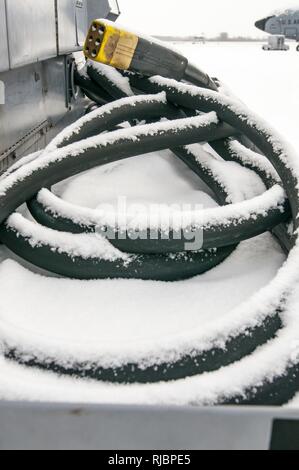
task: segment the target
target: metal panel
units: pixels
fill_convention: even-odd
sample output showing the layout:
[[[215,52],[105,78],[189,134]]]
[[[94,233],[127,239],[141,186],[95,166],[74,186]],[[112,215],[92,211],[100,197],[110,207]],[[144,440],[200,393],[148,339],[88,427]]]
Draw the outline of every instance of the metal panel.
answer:
[[[0,105],[0,173],[16,159],[30,152],[44,147],[48,140],[56,134],[62,127],[67,125],[83,114],[86,101],[80,93],[77,102],[67,102],[66,67],[67,58],[63,57],[59,58],[55,57],[46,61],[25,66],[19,69],[0,74],[0,81],[5,82],[6,100],[4,105]]]
[[[88,14],[87,12],[88,0],[76,0],[76,27],[77,41],[77,45],[81,47],[84,45],[85,40],[87,31],[89,26],[88,23]]]
[[[87,0],[88,4],[88,24],[90,24],[94,19],[101,18],[107,18],[111,9],[110,5],[109,0]]]
[[[15,68],[57,56],[57,52],[61,55],[81,50],[90,23],[94,18],[105,17],[116,19],[118,12],[116,0],[43,0],[39,2],[35,0],[0,0],[0,72],[8,71],[9,67]],[[57,27],[56,24],[56,13],[57,15]]]
[[[16,0],[6,0],[9,49],[11,68],[15,68],[52,57],[57,55],[56,34],[55,5],[53,0],[43,0],[39,2],[35,0],[28,0],[24,1]]]
[[[296,40],[297,36],[297,28],[295,27],[286,27],[285,30],[285,36],[287,36],[287,38],[292,38],[292,39]]]
[[[60,55],[74,51],[78,50],[80,48],[77,43],[76,22],[76,0],[57,0],[57,9],[58,31],[58,49]]]
[[[9,59],[8,52],[7,35],[6,14],[5,0],[0,0],[0,72],[7,71],[9,68]]]
[[[108,19],[112,21],[116,21],[120,14],[119,3],[118,5],[118,0],[109,0],[110,11],[108,15],[107,16]]]
[[[41,98],[43,97],[42,70],[41,64],[35,64],[30,66],[26,66],[21,69],[3,73],[0,78],[5,84],[5,104],[0,107],[0,155],[12,146],[42,122],[46,120],[46,116]]]
[[[270,446],[273,419],[299,419],[299,411],[276,408],[248,408],[242,407],[188,408],[160,407],[68,405],[17,403],[19,404],[0,403],[0,450],[7,450],[110,450],[144,450],[148,449],[163,450],[167,449],[176,450],[268,450]]]

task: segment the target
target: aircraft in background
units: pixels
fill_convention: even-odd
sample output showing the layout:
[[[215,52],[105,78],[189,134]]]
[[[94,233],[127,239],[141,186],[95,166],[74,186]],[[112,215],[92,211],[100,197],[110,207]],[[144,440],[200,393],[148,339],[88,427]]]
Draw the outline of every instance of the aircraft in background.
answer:
[[[297,40],[295,41],[299,42],[299,5],[297,9],[287,9],[272,15],[256,21],[255,26],[262,31],[269,33],[273,35],[284,35],[288,39]],[[299,51],[299,44],[297,47],[297,51]]]

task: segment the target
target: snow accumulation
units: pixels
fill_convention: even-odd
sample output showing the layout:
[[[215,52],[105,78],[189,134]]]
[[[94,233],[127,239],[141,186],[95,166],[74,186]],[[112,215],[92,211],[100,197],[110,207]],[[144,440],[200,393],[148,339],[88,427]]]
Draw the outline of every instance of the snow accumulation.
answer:
[[[258,115],[237,99],[221,94],[219,97],[219,93],[211,90],[201,89],[192,85],[181,83],[177,83],[175,80],[166,78],[159,76],[149,78],[149,80],[154,84],[165,86],[170,88],[173,87],[179,91],[194,97],[204,97],[210,99],[212,102],[219,103],[231,110],[242,120],[263,134],[276,152],[280,154],[280,159],[284,165],[292,171],[295,176],[299,174],[299,164],[298,155],[293,147],[287,142],[285,138],[281,135],[263,119],[257,116]]]
[[[106,105],[95,110],[79,119],[72,124],[65,128],[57,137],[52,140],[46,148],[44,152],[46,154],[55,150],[62,144],[64,140],[68,138],[74,134],[78,134],[84,124],[88,123],[92,121],[97,118],[104,117],[107,115],[111,114],[112,111],[122,106],[127,105],[134,107],[137,103],[146,101],[151,102],[157,102],[166,103],[166,96],[165,92],[152,95],[146,95],[136,96],[125,98],[109,103]]]
[[[19,160],[14,164],[5,172],[0,176],[0,180],[3,180],[8,176],[13,173],[21,167],[37,159],[41,155],[43,151],[38,151],[22,158]]]
[[[68,233],[58,232],[33,222],[27,219],[18,213],[15,213],[8,218],[6,224],[8,227],[28,240],[32,247],[49,246],[54,251],[61,253],[67,253],[73,258],[80,256],[84,259],[101,259],[109,261],[123,260],[128,261],[134,257],[119,251],[105,238],[99,234],[81,234],[75,235]]]
[[[4,180],[0,180],[0,196],[5,195],[8,190],[18,183],[38,170],[47,167],[50,163],[59,162],[66,158],[72,158],[82,154],[85,150],[93,148],[102,148],[115,143],[120,142],[125,139],[134,142],[140,141],[143,137],[151,135],[152,136],[168,131],[178,132],[178,130],[191,129],[195,129],[218,123],[218,118],[216,112],[212,112],[207,114],[184,119],[180,119],[173,121],[166,121],[157,123],[141,125],[137,127],[122,129],[102,134],[86,139],[82,142],[77,142],[52,152],[44,154],[39,158],[30,162],[26,165],[19,168],[13,173],[8,175]]]
[[[212,271],[194,279],[173,284],[154,282],[130,281],[75,281],[67,279],[50,279],[30,272],[10,261],[3,262],[0,272],[4,295],[0,301],[1,307],[0,328],[10,345],[15,342],[57,355],[78,354],[80,358],[101,356],[105,351],[114,351],[114,361],[128,359],[133,353],[135,357],[160,347],[162,353],[172,346],[172,356],[182,344],[187,343],[198,335],[201,340],[206,336],[207,340],[217,332],[220,345],[223,328],[241,328],[247,303],[256,290],[266,285],[283,261],[284,257],[270,235],[264,235],[240,246],[230,259]],[[36,398],[35,387],[41,387],[40,392],[45,398],[44,380],[53,381],[54,397],[50,391],[51,400],[65,400],[65,394],[60,397],[57,391],[73,381],[31,371],[32,382],[23,388],[16,387],[12,397],[32,399]],[[112,392],[111,401],[127,402],[126,394],[130,394],[131,387],[120,387],[119,392]],[[19,373],[28,373],[21,367],[12,366],[8,383],[10,391]],[[137,388],[136,400],[148,402],[151,386]],[[74,381],[75,390],[74,401],[79,400],[84,382]],[[96,403],[102,400],[102,390],[115,390],[109,386],[94,385],[99,393]],[[42,300],[43,309],[31,309],[36,296]],[[123,308],[115,310],[115,297]],[[2,361],[4,369],[10,368],[9,362]],[[3,378],[1,373],[0,388],[3,394]],[[17,288],[20,296],[11,296]],[[93,401],[92,388],[87,395]],[[253,322],[248,309],[247,320]],[[221,310],[218,304],[216,298],[221,298]],[[174,385],[172,402],[175,397],[176,389]],[[34,393],[30,398],[29,388]],[[256,256],[252,257],[253,250]]]
[[[269,177],[278,182],[280,181],[278,174],[270,163],[267,158],[249,149],[244,146],[239,142],[235,140],[232,140],[229,145],[231,150],[239,159],[244,164],[250,164],[258,170],[264,171],[267,175]]]
[[[282,319],[285,325],[276,338],[260,348],[252,355],[224,369],[175,382],[146,385],[114,385],[62,377],[17,365],[0,356],[0,399],[13,400],[142,404],[213,404],[223,395],[242,394],[247,387],[261,382],[265,376],[270,379],[284,370],[285,365],[299,360],[299,299],[298,246],[293,250],[286,265],[284,253],[269,233],[241,244],[225,262],[208,273],[186,281],[171,283],[131,280],[80,281],[50,277],[12,255],[5,247],[0,247],[0,282],[2,287],[0,302],[0,339],[8,344],[22,346],[28,350],[56,357],[96,358],[107,364],[120,364],[132,358],[153,362],[175,356],[183,350],[210,346],[212,341],[221,347],[226,334],[233,335],[247,326],[254,325],[275,310],[282,296],[292,284],[293,290]],[[54,189],[56,196],[47,190],[41,191],[38,197],[40,202],[81,222],[97,219],[103,205],[108,204],[116,208],[118,195],[126,196],[128,203],[202,204],[208,217],[230,217],[230,206],[219,209],[209,190],[195,175],[169,152],[165,151],[138,157],[91,170],[58,184]],[[290,54],[293,59],[289,64],[288,86],[282,90],[277,72],[277,60],[288,61],[287,55],[265,55],[257,45],[199,46],[184,45],[187,54],[202,68],[226,80],[241,98],[284,134],[296,147],[299,143],[298,132],[293,120],[296,116],[299,93],[296,78],[299,72],[297,56]],[[191,146],[191,150],[217,174],[222,185],[230,187],[230,200],[241,217],[249,199],[261,210],[283,201],[285,196],[279,184],[266,192],[259,178],[249,170],[243,169],[236,163],[223,163],[204,152],[201,147]],[[47,165],[55,159],[77,154],[82,145],[57,151],[62,134],[43,157],[29,162],[24,168],[19,163],[5,181],[0,179],[1,194],[40,165]],[[32,243],[39,243],[42,236],[48,242],[51,231],[40,232],[40,227],[16,213],[7,221],[11,226],[32,238]],[[233,143],[233,148],[244,161],[250,161],[276,179],[275,173],[264,158]],[[120,256],[117,250],[111,253],[103,240],[94,244],[89,235],[83,235],[86,254],[104,252],[110,256]],[[110,139],[106,135],[88,140],[85,145],[108,145]],[[299,175],[297,154],[291,149],[291,166]],[[190,125],[204,125],[202,118],[194,118]],[[125,134],[117,130],[111,139],[121,139]],[[212,113],[204,119],[216,123],[218,118]],[[243,106],[236,100],[233,108],[243,112]],[[232,62],[238,64],[242,73],[237,73],[231,66]],[[65,130],[64,137],[76,131],[74,127]],[[259,126],[268,133],[268,126],[261,120]],[[67,243],[64,233],[58,247]],[[75,125],[81,126],[88,116]],[[259,76],[255,73],[257,63],[259,67]],[[103,111],[93,111],[96,117]],[[141,137],[132,133],[132,139]],[[77,248],[81,254],[82,243]],[[149,132],[156,132],[154,125]],[[291,406],[299,406],[298,400]],[[271,72],[271,81],[266,79]]]
[[[213,346],[223,348],[227,337],[232,337],[249,327],[257,325],[270,313],[267,309],[258,311],[254,316],[251,309],[246,309],[246,302],[255,289],[259,289],[272,278],[277,268],[283,260],[283,256],[268,234],[257,239],[247,242],[235,252],[231,259],[212,272],[196,278],[192,282],[162,283],[135,281],[96,281],[86,282],[61,279],[48,279],[26,271],[20,267],[15,277],[22,279],[23,286],[20,290],[26,292],[27,304],[21,308],[7,304],[3,300],[0,318],[0,330],[6,344],[13,348],[17,346],[33,354],[38,352],[38,357],[58,358],[60,362],[71,360],[96,361],[105,367],[122,365],[131,361],[147,366],[174,360],[194,350],[203,351]],[[37,291],[45,304],[42,311],[32,310],[31,303]],[[263,256],[267,262],[258,274],[256,271],[259,256]],[[3,267],[4,271],[16,270],[15,263],[7,260]],[[117,311],[110,298],[117,297],[123,308]],[[221,276],[227,276],[230,269],[236,270],[229,278],[221,281]],[[251,281],[245,290],[242,286],[246,278]],[[221,296],[221,310],[215,299],[217,295]],[[242,269],[241,262],[246,263],[247,277]],[[7,291],[11,293],[8,283],[13,282],[8,275]],[[251,252],[254,248],[257,257],[252,259]],[[60,293],[51,300],[56,288]],[[203,300],[198,304],[198,295]],[[181,313],[174,316],[174,312],[179,312],[181,307]],[[107,291],[101,292],[106,285]]]
[[[140,211],[140,206],[136,205],[128,209],[122,214],[119,213],[119,208],[112,205],[110,211],[107,211],[107,204],[99,205],[96,210],[80,207],[64,201],[58,198],[51,192],[45,189],[40,192],[38,196],[38,201],[44,206],[46,210],[57,216],[59,215],[68,218],[74,222],[84,226],[109,226],[122,231],[138,229],[143,230],[147,228],[167,227],[175,229],[186,228],[190,225],[191,220],[194,227],[204,229],[211,226],[226,225],[233,221],[238,222],[248,220],[254,215],[265,215],[272,209],[279,207],[283,210],[283,205],[285,201],[285,195],[281,186],[277,185],[260,195],[259,189],[263,185],[257,184],[255,189],[253,184],[250,189],[253,193],[251,200],[246,200],[249,190],[245,187],[240,188],[236,183],[236,191],[231,193],[228,203],[238,199],[242,202],[228,205],[222,208],[217,207],[203,210],[189,210],[183,212],[180,208],[163,207],[157,205],[153,223],[151,224],[148,218],[148,213]],[[241,169],[236,164],[230,163],[228,170],[242,176],[243,170],[239,171]]]
[[[111,82],[113,84],[116,86],[128,96],[133,96],[133,92],[130,86],[130,83],[128,78],[123,76],[122,74],[115,69],[111,67],[104,64],[99,63],[99,62],[89,60],[88,59],[87,64],[101,74],[105,75]]]
[[[171,224],[170,228],[186,228],[191,220],[195,227],[205,228],[212,225],[227,224],[233,220],[238,221],[247,220],[254,214],[264,214],[277,207],[282,207],[285,200],[284,190],[278,184],[267,192],[260,179],[255,173],[233,162],[226,162],[218,160],[208,153],[199,145],[187,146],[190,153],[196,156],[204,166],[210,170],[218,181],[229,193],[228,203],[235,203],[222,208],[217,207],[200,210],[183,210],[180,205],[162,206],[157,204],[154,222],[162,228]],[[114,204],[110,204],[110,211],[107,211],[108,203],[101,201],[95,210],[75,205],[56,196],[48,190],[44,189],[38,194],[37,200],[54,215],[66,217],[83,226],[99,226],[108,225],[121,230],[136,229],[145,229],[150,226],[147,211],[140,211],[140,206],[135,204],[132,208],[126,206],[126,210],[119,218],[119,208]],[[145,157],[139,156],[137,160]],[[118,182],[114,180],[114,184]]]
[[[266,188],[260,178],[256,174],[256,173],[241,166],[237,163],[230,161],[223,161],[223,160],[213,156],[210,152],[205,151],[201,145],[193,144],[193,145],[185,146],[189,154],[194,156],[196,160],[200,164],[213,175],[213,179],[225,190],[228,195],[226,202],[232,204],[253,198],[264,193]],[[250,183],[248,184],[249,179]]]

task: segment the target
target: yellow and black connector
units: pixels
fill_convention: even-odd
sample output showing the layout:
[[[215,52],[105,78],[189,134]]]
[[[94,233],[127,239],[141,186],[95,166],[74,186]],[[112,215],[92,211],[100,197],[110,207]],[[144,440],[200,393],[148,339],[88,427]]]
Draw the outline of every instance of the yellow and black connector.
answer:
[[[196,85],[212,89],[216,91],[217,87],[213,80],[205,73],[189,64],[187,58],[153,40],[140,37],[135,34],[119,28],[109,21],[97,19],[93,21],[89,30],[84,47],[85,56],[90,59],[113,67],[120,70],[132,71],[147,76],[160,75],[164,77],[175,79],[179,81],[184,79],[191,82]]]

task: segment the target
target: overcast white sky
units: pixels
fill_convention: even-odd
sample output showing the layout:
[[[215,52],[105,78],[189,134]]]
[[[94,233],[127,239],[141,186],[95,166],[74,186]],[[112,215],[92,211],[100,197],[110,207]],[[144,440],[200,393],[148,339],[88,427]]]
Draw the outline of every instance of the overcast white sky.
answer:
[[[122,14],[120,18],[120,22],[136,30],[144,32],[146,34],[168,34],[179,35],[199,34],[203,33],[208,36],[213,36],[223,31],[229,32],[232,36],[240,35],[259,36],[263,35],[254,26],[255,21],[271,13],[276,9],[285,9],[299,4],[291,0],[118,0]]]

